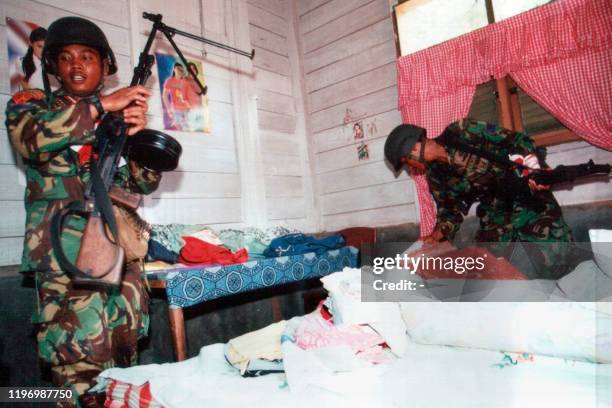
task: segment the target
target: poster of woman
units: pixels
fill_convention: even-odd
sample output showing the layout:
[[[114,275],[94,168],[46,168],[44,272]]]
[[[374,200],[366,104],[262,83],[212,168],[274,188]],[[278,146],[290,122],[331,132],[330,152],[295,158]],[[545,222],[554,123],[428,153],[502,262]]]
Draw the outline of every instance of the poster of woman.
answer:
[[[9,72],[10,88],[11,94],[27,89],[44,89],[41,65],[41,56],[47,30],[35,23],[27,21],[19,21],[6,16]],[[51,82],[52,86],[57,83]]]
[[[203,94],[196,81],[188,74],[188,69],[195,73],[201,83],[205,86],[202,63],[198,61],[188,61],[187,67],[175,56],[157,53],[156,57],[162,102],[164,126],[165,130],[175,130],[193,132],[210,132],[207,94]]]

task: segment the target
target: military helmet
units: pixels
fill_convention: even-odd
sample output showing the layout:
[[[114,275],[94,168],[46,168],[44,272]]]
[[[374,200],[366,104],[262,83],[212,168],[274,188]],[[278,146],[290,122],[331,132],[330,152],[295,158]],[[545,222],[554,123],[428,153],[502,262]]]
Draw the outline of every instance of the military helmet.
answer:
[[[55,21],[49,26],[42,54],[42,62],[47,73],[56,74],[57,63],[56,58],[59,51],[63,46],[73,44],[79,44],[89,46],[98,50],[102,58],[108,58],[109,64],[109,75],[114,74],[117,70],[117,63],[113,52],[102,30],[94,23],[86,19],[73,16],[61,18]]]
[[[421,138],[425,136],[426,130],[420,127],[408,124],[403,124],[396,127],[389,135],[385,143],[384,152],[386,159],[393,167],[396,173],[398,172],[402,166],[401,159],[409,154],[415,144],[421,140]]]

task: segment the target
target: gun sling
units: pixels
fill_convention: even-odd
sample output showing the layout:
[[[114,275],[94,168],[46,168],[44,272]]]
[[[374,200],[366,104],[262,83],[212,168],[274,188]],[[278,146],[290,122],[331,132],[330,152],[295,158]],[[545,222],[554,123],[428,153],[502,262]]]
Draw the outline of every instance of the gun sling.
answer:
[[[61,236],[65,220],[68,215],[72,213],[79,213],[93,215],[91,209],[86,208],[86,203],[82,201],[73,201],[67,207],[62,209],[54,215],[51,225],[51,239],[54,252],[57,259],[61,267],[65,269],[69,274],[83,283],[88,282],[105,285],[114,285],[115,278],[112,282],[107,282],[99,279],[100,277],[94,278],[81,270],[68,259],[64,251],[61,241]],[[118,265],[121,269],[123,262],[123,251],[119,244],[119,235],[115,216],[112,208],[112,204],[100,175],[97,164],[97,161],[92,154],[90,161],[91,171],[91,178],[90,182],[94,192],[95,206],[107,226],[112,236],[113,244],[117,246],[116,259],[111,264]],[[114,269],[110,268],[102,277],[112,273]]]

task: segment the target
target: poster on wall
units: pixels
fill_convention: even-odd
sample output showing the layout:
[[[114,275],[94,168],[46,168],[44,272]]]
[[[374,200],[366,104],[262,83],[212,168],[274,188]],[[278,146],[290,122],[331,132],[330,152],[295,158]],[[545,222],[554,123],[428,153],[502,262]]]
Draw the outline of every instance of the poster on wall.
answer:
[[[27,89],[44,89],[41,66],[41,55],[47,30],[34,22],[16,20],[6,16],[9,73],[10,89],[11,94]]]
[[[171,55],[155,53],[162,101],[164,128],[168,130],[174,130],[190,132],[210,132],[209,123],[208,100],[206,95],[202,93],[195,80],[188,74],[187,67],[176,57]],[[203,65],[201,61],[187,60],[190,68],[195,71],[201,83],[206,86],[203,73]]]
[[[368,160],[369,160],[369,153],[368,146],[366,143],[362,142],[357,146],[358,159],[359,161]]]

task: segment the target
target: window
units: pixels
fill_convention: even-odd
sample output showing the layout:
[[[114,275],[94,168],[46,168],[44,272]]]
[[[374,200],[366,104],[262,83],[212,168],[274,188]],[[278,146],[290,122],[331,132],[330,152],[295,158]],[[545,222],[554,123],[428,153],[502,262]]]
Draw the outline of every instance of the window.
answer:
[[[395,8],[397,28],[401,53],[402,56],[430,47],[485,26],[489,23],[502,20],[547,3],[552,0],[403,0]]]
[[[430,47],[487,25],[487,12],[484,0],[410,0],[399,5],[395,8],[401,53],[402,56]]]
[[[513,16],[550,2],[550,0],[401,0],[395,8],[395,20],[399,55],[406,55],[435,45],[493,23]],[[516,85],[510,76],[480,84],[477,88],[468,116],[472,118],[497,123],[504,127],[515,130],[528,132],[534,139],[538,145],[556,144],[579,139]]]

